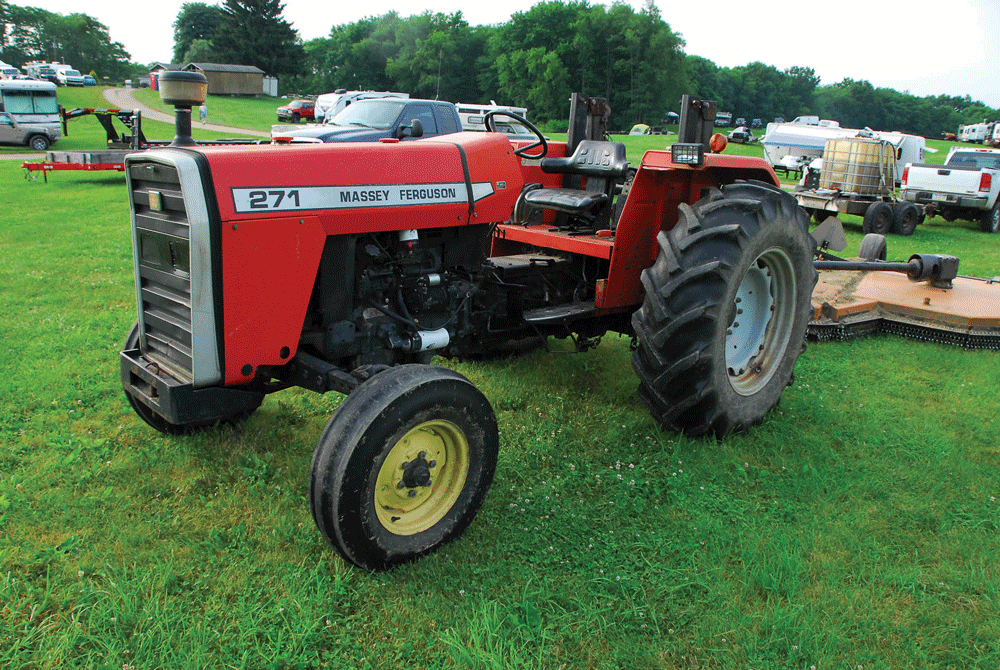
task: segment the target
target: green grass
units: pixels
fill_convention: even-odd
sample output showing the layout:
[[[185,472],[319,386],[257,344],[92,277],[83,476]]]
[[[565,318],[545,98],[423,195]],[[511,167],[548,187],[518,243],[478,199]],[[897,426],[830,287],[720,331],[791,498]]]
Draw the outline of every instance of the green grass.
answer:
[[[2,161],[6,215],[0,227],[0,397],[0,665],[6,668],[657,668],[996,668],[1000,663],[1000,573],[995,559],[1000,518],[999,355],[889,337],[809,345],[777,410],[757,429],[719,443],[660,432],[636,397],[627,340],[610,337],[593,353],[574,355],[537,353],[490,363],[449,363],[483,389],[498,414],[502,445],[496,480],[481,512],[463,538],[414,564],[380,576],[349,568],[324,544],[310,517],[306,496],[311,450],[340,398],[293,390],[272,395],[245,425],[176,439],[157,434],[136,418],[122,396],[116,355],[136,315],[127,202],[122,175],[62,172],[43,183],[23,180],[15,161]],[[1000,275],[993,240],[969,226],[932,221],[904,240],[890,236],[890,257],[905,257],[912,249],[956,253],[969,274]],[[854,249],[861,234],[847,226]]]

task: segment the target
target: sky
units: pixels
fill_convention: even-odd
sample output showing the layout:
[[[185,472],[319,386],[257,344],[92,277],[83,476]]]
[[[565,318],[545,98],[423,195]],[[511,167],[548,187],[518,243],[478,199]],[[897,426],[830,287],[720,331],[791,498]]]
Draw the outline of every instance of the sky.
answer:
[[[1000,58],[1000,0],[840,0],[828,3],[809,0],[758,0],[738,2],[723,0],[706,3],[656,0],[664,21],[686,41],[685,53],[705,57],[721,67],[735,67],[758,61],[782,70],[794,66],[811,67],[825,86],[850,78],[918,96],[939,95],[970,96],[995,109],[1000,108],[1000,80],[997,63]],[[460,10],[469,25],[490,25],[507,22],[513,13],[526,11],[542,0],[506,0],[495,2],[456,0],[370,0],[349,3],[342,0],[285,0],[284,16],[306,41],[328,35],[331,27],[394,11],[405,17],[429,11],[451,14]],[[93,4],[72,0],[8,0],[11,5],[37,7],[63,15],[83,11],[107,26],[112,40],[122,43],[135,62],[171,61],[173,45],[173,23],[186,0],[97,0]],[[626,0],[635,10],[640,10],[645,0]],[[590,0],[591,5],[611,3]]]

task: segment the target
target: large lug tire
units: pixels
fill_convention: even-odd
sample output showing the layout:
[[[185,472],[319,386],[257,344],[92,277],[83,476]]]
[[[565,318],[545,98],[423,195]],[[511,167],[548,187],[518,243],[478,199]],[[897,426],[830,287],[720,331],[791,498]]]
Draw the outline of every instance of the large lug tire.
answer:
[[[496,468],[499,439],[496,417],[486,397],[462,375],[445,368],[415,364],[395,367],[379,374],[356,388],[331,418],[316,447],[311,466],[309,494],[313,518],[324,537],[344,559],[366,570],[385,570],[417,558],[460,536],[472,521],[487,495]]]
[[[980,227],[981,231],[992,234],[1000,233],[1000,198],[991,210],[985,212],[980,220]]]
[[[873,233],[869,233],[863,238],[859,246],[858,257],[866,261],[874,261],[878,260],[885,261],[887,257],[887,241],[884,235]]]
[[[913,203],[909,202],[903,202],[898,204],[893,211],[892,232],[901,236],[909,236],[913,234],[919,222],[920,214],[918,207]]]
[[[871,233],[886,235],[891,231],[893,222],[893,215],[892,206],[886,202],[878,201],[869,206],[864,215],[863,220],[863,230],[866,234]]]
[[[182,435],[200,431],[213,426],[223,424],[235,424],[244,421],[252,415],[256,408],[246,411],[241,411],[221,420],[180,425],[171,423],[156,413],[144,403],[133,395],[125,385],[123,390],[129,404],[138,416],[148,425],[160,432],[169,435]],[[130,330],[124,345],[124,351],[135,349],[139,346],[139,330],[137,321]],[[264,401],[262,394],[258,405]]]
[[[791,383],[795,361],[805,347],[805,332],[812,313],[811,294],[818,276],[812,265],[812,247],[807,231],[808,217],[791,196],[768,184],[740,182],[714,191],[693,206],[681,205],[679,222],[672,230],[658,234],[659,254],[653,266],[642,273],[645,296],[642,308],[633,315],[633,326],[640,342],[631,359],[640,381],[639,394],[655,418],[667,428],[690,436],[713,435],[717,438],[759,423],[778,402],[784,388]]]

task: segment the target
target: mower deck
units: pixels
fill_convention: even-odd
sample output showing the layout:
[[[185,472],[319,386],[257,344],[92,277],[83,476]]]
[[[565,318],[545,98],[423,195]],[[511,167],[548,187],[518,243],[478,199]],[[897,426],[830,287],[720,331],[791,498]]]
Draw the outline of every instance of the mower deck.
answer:
[[[809,335],[816,340],[844,340],[863,335],[886,332],[922,339],[953,344],[972,349],[1000,349],[1000,278],[984,279],[957,276],[953,281],[953,288],[936,288],[927,283],[914,283],[902,274],[886,272],[820,271],[819,281],[813,293],[814,315],[809,327]]]

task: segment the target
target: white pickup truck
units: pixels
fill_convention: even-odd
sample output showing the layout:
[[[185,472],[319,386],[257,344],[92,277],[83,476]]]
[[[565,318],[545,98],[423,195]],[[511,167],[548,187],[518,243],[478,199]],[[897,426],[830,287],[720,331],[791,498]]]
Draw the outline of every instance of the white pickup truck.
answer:
[[[979,222],[982,231],[990,233],[1000,233],[1000,204],[997,199],[1000,192],[1000,150],[955,147],[950,150],[944,165],[908,164],[904,169],[900,192],[903,199],[923,206],[928,217],[938,214],[948,222],[959,218]]]

